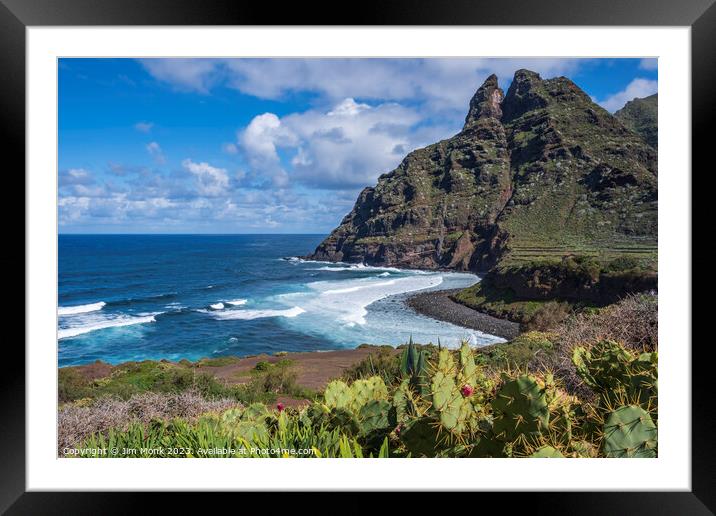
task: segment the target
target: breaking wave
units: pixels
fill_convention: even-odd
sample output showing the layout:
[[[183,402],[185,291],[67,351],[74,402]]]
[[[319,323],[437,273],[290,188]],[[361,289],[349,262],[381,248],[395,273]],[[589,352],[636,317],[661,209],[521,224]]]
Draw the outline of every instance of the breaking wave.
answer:
[[[106,304],[105,302],[102,301],[94,303],[74,306],[58,307],[58,315],[64,316],[71,315],[81,314],[101,310]]]
[[[224,320],[248,320],[271,317],[284,317],[291,318],[296,317],[306,311],[304,309],[298,306],[283,310],[272,309],[242,310],[236,310],[213,313],[212,316],[217,319]]]
[[[99,320],[95,320],[86,324],[65,328],[58,329],[58,339],[68,338],[103,329],[155,322],[155,314],[135,317],[127,317],[123,316],[112,319]]]

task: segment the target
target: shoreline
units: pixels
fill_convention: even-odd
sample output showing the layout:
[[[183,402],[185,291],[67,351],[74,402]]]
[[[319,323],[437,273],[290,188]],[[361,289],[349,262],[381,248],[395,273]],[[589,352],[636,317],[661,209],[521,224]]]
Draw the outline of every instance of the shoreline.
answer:
[[[516,337],[520,332],[520,327],[518,323],[499,318],[477,311],[454,301],[448,297],[461,289],[450,289],[415,293],[405,299],[405,304],[419,314],[441,321],[476,330],[510,340]]]

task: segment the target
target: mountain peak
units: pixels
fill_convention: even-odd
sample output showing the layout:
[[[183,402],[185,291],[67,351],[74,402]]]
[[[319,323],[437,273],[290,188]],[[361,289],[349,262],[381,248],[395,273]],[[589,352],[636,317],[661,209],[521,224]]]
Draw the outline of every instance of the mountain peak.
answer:
[[[491,74],[484,82],[472,98],[470,102],[469,111],[466,117],[463,130],[467,129],[474,125],[477,120],[484,118],[493,118],[500,119],[502,116],[501,103],[504,97],[503,91],[499,88],[497,75]]]
[[[365,189],[341,224],[317,247],[311,259],[353,262],[413,268],[484,271],[494,266],[534,259],[536,250],[558,257],[572,253],[635,246],[650,252],[656,240],[657,216],[657,152],[605,110],[596,105],[576,84],[564,76],[546,80],[530,70],[518,70],[504,97],[495,74],[488,77],[473,96],[463,130],[452,137],[410,152],[396,169],[381,176],[375,186]]]
[[[513,80],[509,88],[503,104],[503,113],[506,120],[511,120],[520,116],[525,112],[545,106],[547,102],[541,91],[543,81],[538,73],[524,69],[520,69],[515,72]]]

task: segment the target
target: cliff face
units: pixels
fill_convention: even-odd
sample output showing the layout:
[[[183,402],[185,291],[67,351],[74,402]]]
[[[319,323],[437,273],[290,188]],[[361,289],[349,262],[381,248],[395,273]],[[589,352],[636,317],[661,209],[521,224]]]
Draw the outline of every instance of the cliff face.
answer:
[[[506,94],[499,88],[496,76],[489,77],[472,98],[462,131],[451,138],[411,152],[395,170],[380,177],[376,186],[363,189],[351,212],[308,258],[428,269],[485,270],[499,264],[562,256],[577,252],[655,248],[657,228],[657,152],[565,77],[543,80],[535,72],[519,70]]]
[[[641,135],[648,144],[655,148],[658,146],[658,93],[648,97],[635,99],[626,103],[623,108],[615,112],[615,116],[627,127]]]

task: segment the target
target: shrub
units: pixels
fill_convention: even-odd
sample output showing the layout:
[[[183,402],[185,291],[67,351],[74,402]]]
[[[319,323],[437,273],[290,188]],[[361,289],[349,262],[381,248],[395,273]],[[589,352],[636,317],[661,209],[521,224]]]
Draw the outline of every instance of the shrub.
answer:
[[[72,368],[60,368],[58,372],[58,394],[59,402],[63,403],[91,396],[91,389],[87,380],[76,370]]]
[[[556,301],[550,301],[543,304],[529,319],[525,326],[528,331],[547,331],[555,327],[567,319],[572,312],[572,309],[569,303]]]
[[[267,371],[272,368],[272,364],[270,362],[266,361],[260,361],[258,362],[257,362],[253,369],[256,371]]]
[[[563,381],[568,391],[589,397],[591,393],[584,386],[576,371],[571,359],[575,346],[589,346],[593,343],[605,340],[618,341],[627,349],[639,352],[658,350],[658,298],[656,294],[630,294],[620,301],[596,311],[578,313],[570,317],[554,329],[555,337],[555,353],[543,356],[537,356],[531,363],[532,369],[547,368],[553,370]]]
[[[109,396],[126,400],[134,396],[145,392],[162,393],[178,393],[189,390],[194,390],[207,399],[231,398],[241,402],[250,401],[273,401],[276,396],[261,397],[261,385],[243,386],[230,386],[223,383],[207,372],[199,372],[196,368],[152,361],[126,363],[119,366],[108,377],[91,380],[85,379],[79,372],[72,368],[59,368],[59,403],[66,403],[85,398],[94,399]]]
[[[492,345],[478,350],[477,357],[481,363],[487,366],[493,371],[499,371],[511,368],[525,369],[537,356],[549,355],[554,352],[554,345],[552,341],[556,335],[552,333],[532,331],[521,334],[510,342]]]
[[[209,412],[220,412],[238,405],[234,399],[222,399],[208,400],[194,389],[176,394],[145,393],[133,395],[126,401],[115,397],[103,397],[96,400],[83,399],[79,402],[66,405],[58,411],[58,452],[62,457],[64,449],[73,447],[92,434],[105,433],[110,429],[124,430],[134,423],[146,424],[153,420],[167,420],[180,417],[192,420],[202,414]]]

